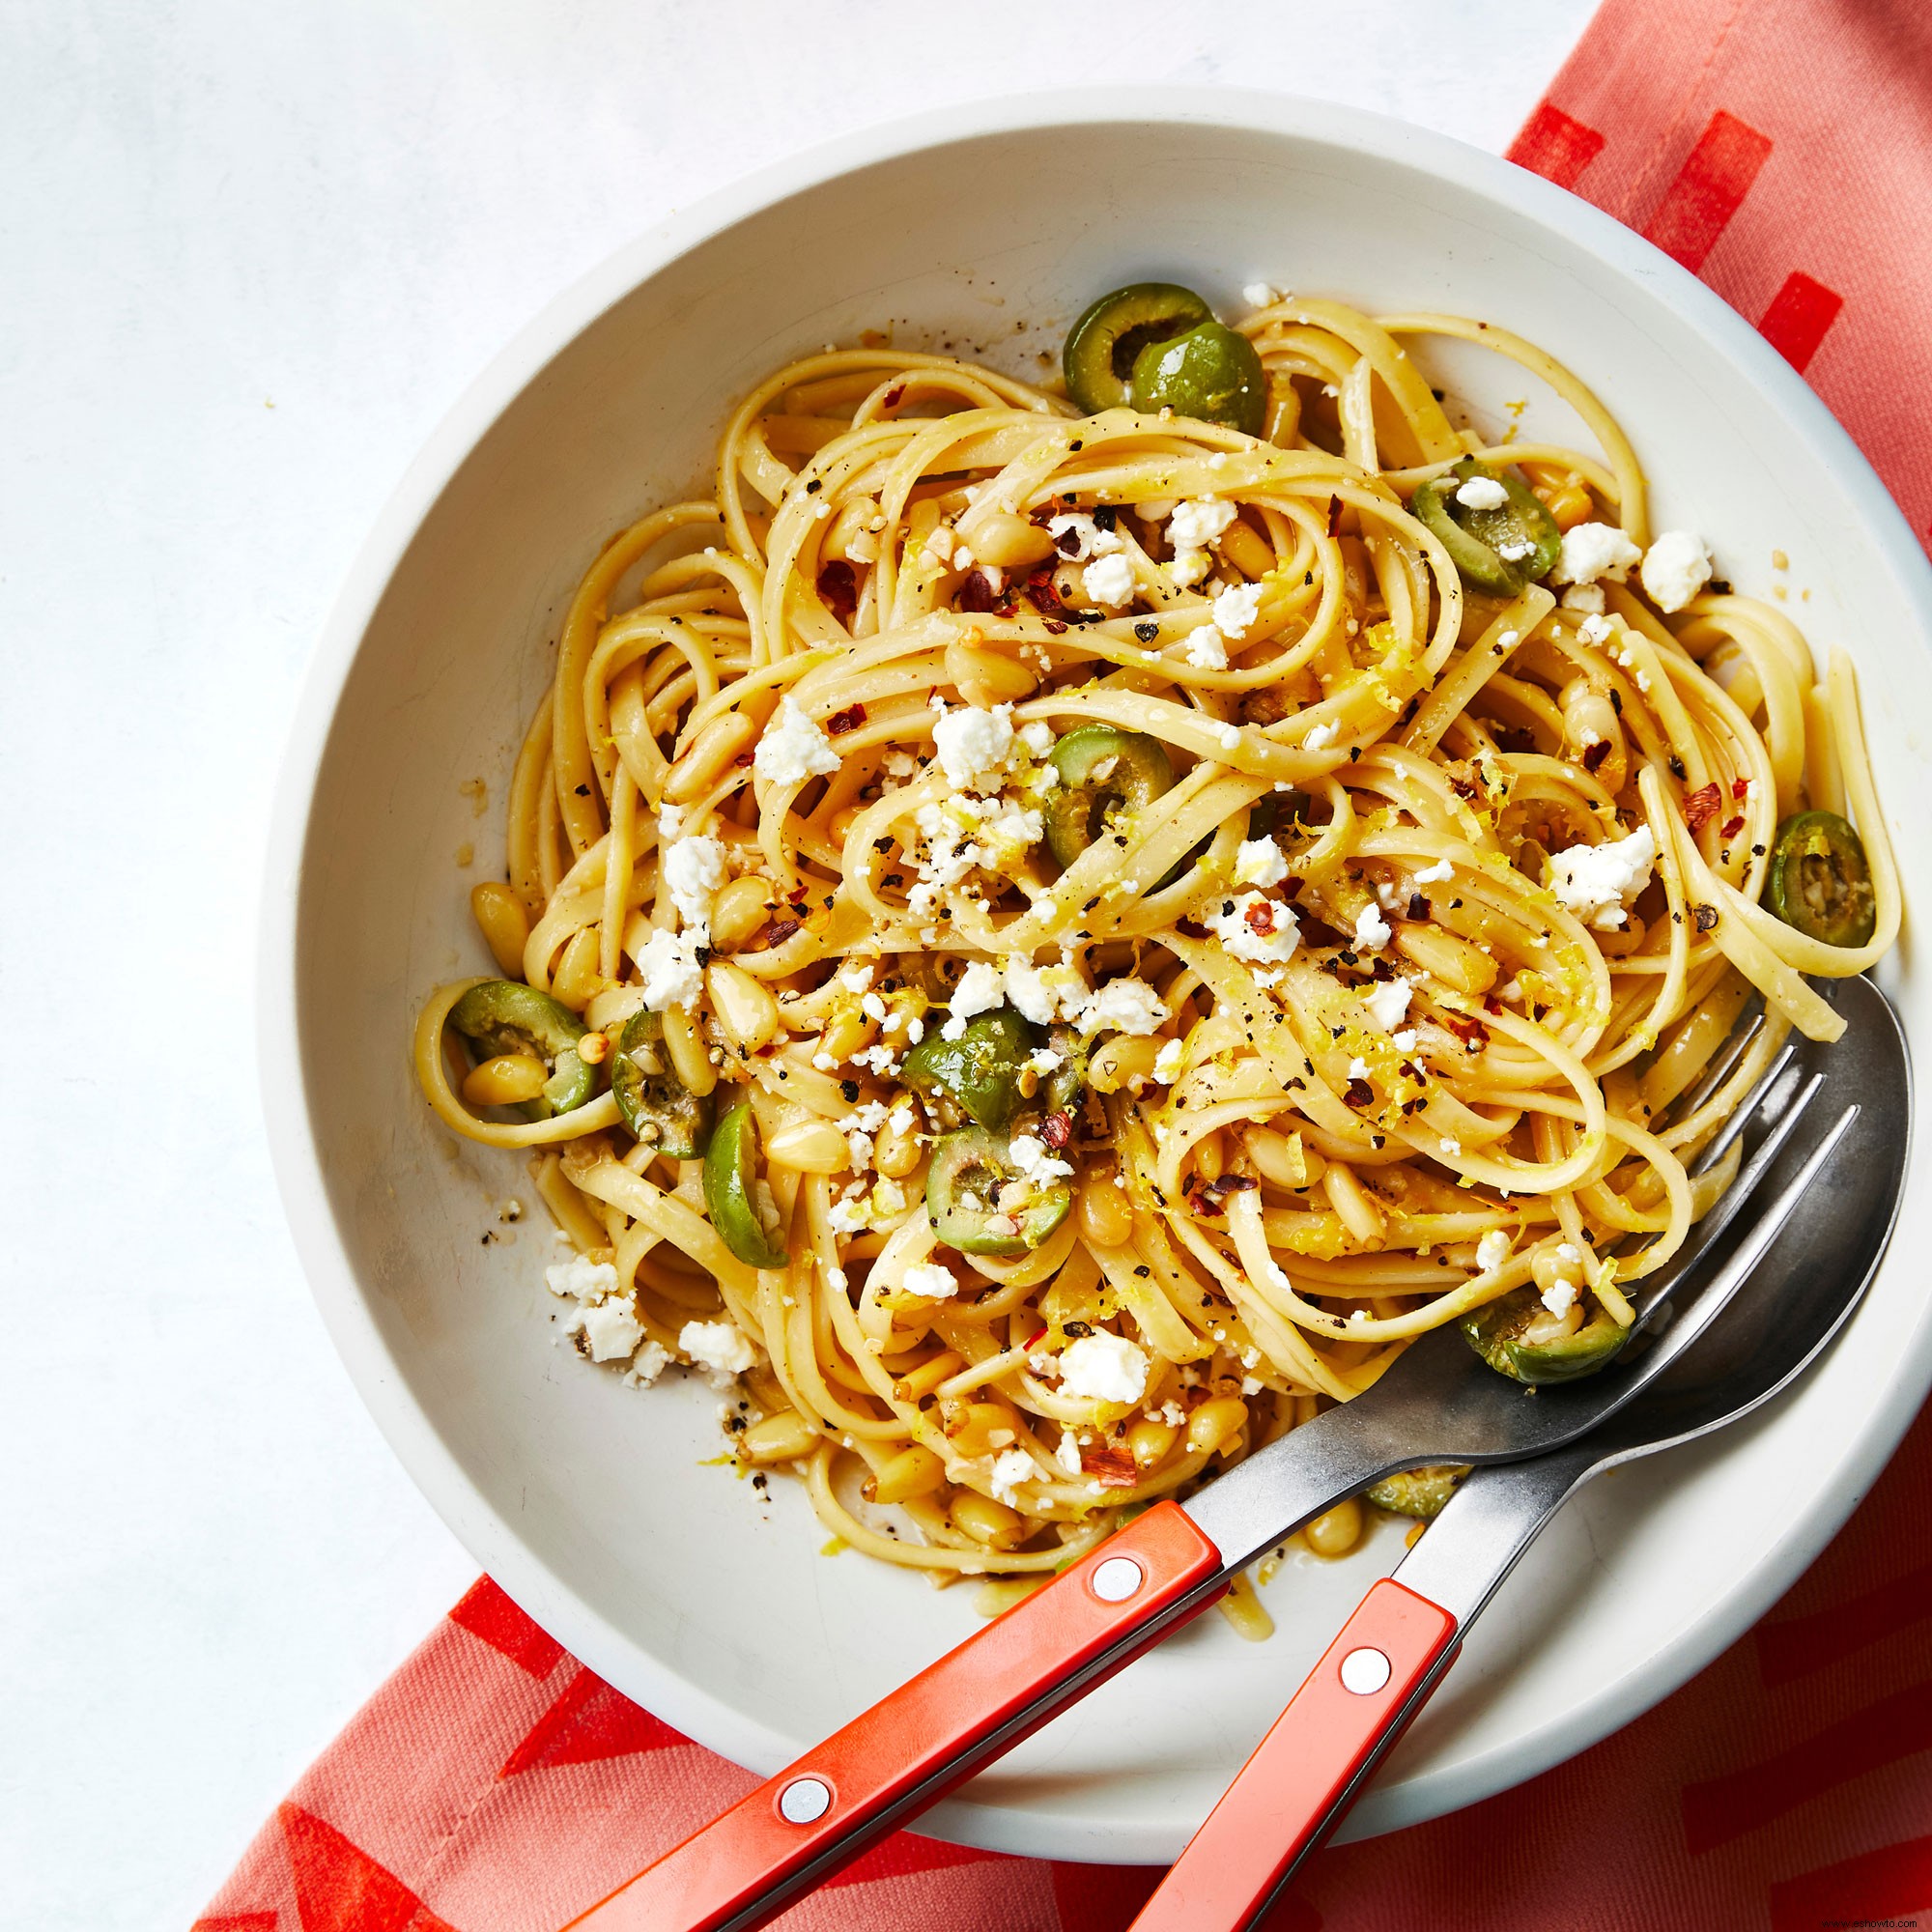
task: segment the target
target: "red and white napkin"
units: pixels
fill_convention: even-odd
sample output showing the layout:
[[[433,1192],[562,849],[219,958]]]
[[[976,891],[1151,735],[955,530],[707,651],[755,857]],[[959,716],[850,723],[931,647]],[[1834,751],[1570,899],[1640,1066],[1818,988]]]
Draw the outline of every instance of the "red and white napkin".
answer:
[[[1932,1922],[1932,1414],[1925,1416],[1838,1540],[1765,1621],[1684,1690],[1612,1738],[1531,1783],[1428,1826],[1316,1855],[1268,1921],[1273,1932],[1400,1932],[1462,1925],[1492,1932],[1815,1932],[1831,1924]],[[1581,194],[1656,242],[1754,322],[1836,412],[1932,549],[1932,0],[1607,0],[1510,151],[1510,158]],[[256,1837],[194,1932],[553,1932],[756,1782],[633,1704],[567,1654],[483,1578],[317,1760]],[[1121,1932],[1153,1888],[1158,1871],[1010,1860],[900,1833],[778,1921],[789,1932]]]

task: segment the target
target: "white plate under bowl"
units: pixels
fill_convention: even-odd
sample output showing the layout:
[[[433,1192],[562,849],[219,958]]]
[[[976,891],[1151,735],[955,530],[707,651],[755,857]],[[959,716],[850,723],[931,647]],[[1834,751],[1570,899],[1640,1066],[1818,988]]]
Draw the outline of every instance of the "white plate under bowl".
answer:
[[[1797,377],[1728,308],[1649,245],[1588,207],[1485,153],[1371,115],[1272,97],[1160,88],[980,102],[860,135],[765,171],[649,233],[552,306],[503,353],[438,433],[369,537],[321,645],[280,786],[262,980],[268,1117],[288,1208],[327,1322],[373,1413],[437,1509],[505,1589],[597,1672],[697,1741],[766,1773],[978,1627],[968,1589],[945,1593],[850,1553],[832,1558],[800,1492],[780,1479],[769,1501],[717,1466],[716,1397],[679,1377],[640,1394],[554,1346],[540,1213],[500,1242],[493,1204],[530,1189],[518,1160],[452,1141],[414,1092],[405,1048],[415,1009],[433,983],[488,966],[465,896],[495,863],[513,744],[543,688],[563,602],[604,539],[647,507],[708,485],[715,436],[730,404],[773,365],[872,327],[1033,375],[1094,293],[1151,274],[1191,283],[1226,308],[1257,278],[1386,311],[1440,309],[1497,321],[1554,350],[1616,410],[1653,478],[1661,526],[1702,530],[1742,589],[1783,583],[1815,644],[1848,643],[1861,665],[1881,788],[1896,828],[1932,823],[1925,748],[1915,724],[1932,673],[1932,582],[1910,532],[1861,458]],[[1545,1535],[1350,1824],[1361,1835],[1444,1812],[1539,1772],[1624,1723],[1701,1667],[1790,1584],[1865,1491],[1932,1382],[1932,1336],[1918,1259],[1932,1238],[1918,1176],[1932,1150],[1921,1122],[1912,1195],[1869,1304],[1794,1399],[1728,1436],[1598,1484]],[[1008,1851],[1125,1862],[1171,1859],[1369,1581],[1401,1554],[1392,1525],[1349,1562],[1291,1561],[1265,1593],[1279,1634],[1253,1647],[1211,1614],[979,1777],[920,1828]],[[1507,365],[1458,358],[1437,378],[1496,413],[1528,391]],[[1932,986],[1904,950],[1887,975],[1913,1037],[1932,1040]],[[1932,905],[1932,839],[1901,842],[1909,898]],[[481,775],[492,802],[479,820],[457,785]]]

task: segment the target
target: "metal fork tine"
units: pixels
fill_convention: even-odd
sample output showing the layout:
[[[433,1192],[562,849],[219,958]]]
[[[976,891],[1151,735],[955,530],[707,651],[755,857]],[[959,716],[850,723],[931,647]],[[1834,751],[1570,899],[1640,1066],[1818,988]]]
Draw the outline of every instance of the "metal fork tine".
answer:
[[[1861,1112],[1858,1104],[1848,1105],[1802,1167],[1732,1250],[1724,1264],[1678,1321],[1674,1322],[1642,1367],[1649,1379],[1684,1351],[1714,1321],[1763,1258]],[[1788,1130],[1789,1121],[1780,1123],[1776,1139]]]
[[[1641,1318],[1680,1282],[1735,1217],[1784,1147],[1806,1107],[1824,1082],[1823,1074],[1813,1073],[1722,1195],[1714,1204],[1660,1276],[1635,1281]]]
[[[1689,1170],[1692,1176],[1701,1175],[1720,1159],[1775,1088],[1780,1077],[1796,1057],[1798,1050],[1796,1042],[1787,1042],[1721,1125]]]
[[[1703,1071],[1676,1100],[1671,1111],[1676,1119],[1686,1118],[1700,1108],[1731,1074],[1765,1029],[1767,1021],[1762,1005],[1757,1005],[1748,1011],[1743,1021],[1728,1035]]]

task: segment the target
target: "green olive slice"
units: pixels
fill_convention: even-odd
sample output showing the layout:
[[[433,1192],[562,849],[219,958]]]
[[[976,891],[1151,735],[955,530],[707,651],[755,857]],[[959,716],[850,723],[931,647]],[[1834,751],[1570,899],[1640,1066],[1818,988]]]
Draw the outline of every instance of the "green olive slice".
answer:
[[[1442,541],[1462,577],[1479,589],[1512,598],[1553,567],[1561,548],[1561,534],[1548,511],[1512,471],[1491,469],[1465,457],[1442,476],[1419,486],[1411,499],[1411,512]],[[1460,501],[1456,494],[1463,484],[1479,479],[1498,485],[1507,500],[1496,506],[1472,507]]]
[[[575,1049],[587,1031],[581,1017],[553,997],[519,981],[498,980],[480,982],[464,993],[449,1012],[449,1024],[475,1044],[483,1058],[521,1053],[540,1057],[552,1071],[539,1096],[521,1104],[525,1117],[535,1122],[571,1111],[590,1099],[595,1086],[594,1070]]]
[[[1371,1486],[1365,1492],[1367,1499],[1381,1510],[1424,1520],[1432,1520],[1438,1515],[1470,1468],[1468,1464],[1428,1465],[1393,1474]]]
[[[734,1256],[749,1266],[774,1268],[787,1264],[787,1252],[772,1244],[757,1211],[755,1189],[756,1128],[749,1099],[728,1110],[714,1131],[704,1159],[703,1195],[711,1225]]]
[[[934,1144],[926,1180],[927,1211],[937,1241],[966,1254],[1016,1257],[1038,1248],[1061,1226],[1071,1207],[1071,1190],[1060,1179],[1041,1187],[1025,1179],[1014,1167],[1005,1140],[981,1127],[967,1127],[940,1137]]]
[[[1129,386],[1138,356],[1151,344],[1175,337],[1212,318],[1204,298],[1179,285],[1150,282],[1126,286],[1099,298],[1076,320],[1063,350],[1063,367],[1070,398],[1086,414],[1129,405]]]
[[[1032,1035],[1020,1013],[1006,1007],[971,1018],[961,1037],[950,1040],[935,1027],[907,1053],[902,1064],[901,1081],[930,1102],[943,1100],[983,1127],[1005,1128],[1021,1102],[1019,1085],[1022,1068],[1035,1050]]]
[[[700,1156],[709,1139],[715,1111],[714,1095],[694,1095],[679,1078],[664,1048],[662,1016],[641,1009],[624,1025],[611,1063],[611,1087],[621,1117],[637,1139],[674,1158],[685,1159]]]
[[[1492,1369],[1518,1381],[1534,1385],[1573,1380],[1601,1371],[1621,1352],[1632,1333],[1602,1310],[1571,1333],[1537,1339],[1548,1319],[1535,1289],[1525,1285],[1463,1317],[1459,1324],[1467,1343]]]
[[[1134,361],[1130,396],[1134,409],[1147,414],[1170,408],[1176,414],[1225,425],[1258,437],[1265,420],[1268,386],[1261,356],[1246,337],[1215,321],[1208,321],[1171,340],[1151,342]]]
[[[1868,944],[1877,923],[1875,895],[1865,852],[1859,835],[1843,817],[1828,810],[1809,810],[1787,818],[1777,831],[1766,890],[1767,904],[1776,917],[1807,936],[1834,947],[1855,948]]]
[[[1061,1056],[1061,1064],[1048,1077],[1040,1091],[1041,1103],[1049,1114],[1061,1113],[1075,1117],[1083,1106],[1089,1083],[1089,1064],[1097,1041],[1097,1036],[1083,1036],[1070,1026],[1055,1022],[1049,1030],[1048,1045]]]
[[[1173,785],[1173,772],[1166,749],[1157,738],[1106,725],[1091,724],[1060,737],[1049,758],[1061,781],[1045,808],[1045,836],[1050,852],[1063,867],[1069,866],[1101,836],[1107,814],[1117,808],[1138,812]]]

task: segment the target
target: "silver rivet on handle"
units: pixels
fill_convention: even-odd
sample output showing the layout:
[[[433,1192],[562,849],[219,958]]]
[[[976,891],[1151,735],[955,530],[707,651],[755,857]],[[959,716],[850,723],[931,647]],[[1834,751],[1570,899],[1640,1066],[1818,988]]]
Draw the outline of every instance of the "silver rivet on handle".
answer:
[[[1341,1662],[1340,1678],[1345,1689],[1356,1694],[1369,1695],[1380,1690],[1389,1683],[1392,1673],[1392,1665],[1385,1654],[1372,1647],[1360,1647],[1349,1653]]]
[[[778,1808],[781,1816],[788,1822],[798,1825],[811,1824],[821,1819],[831,1807],[832,1794],[825,1781],[813,1776],[801,1776],[786,1784],[779,1794]]]
[[[1138,1563],[1127,1556],[1115,1556],[1106,1559],[1096,1566],[1092,1578],[1093,1591],[1102,1602],[1119,1603],[1131,1598],[1142,1586],[1145,1575]]]

